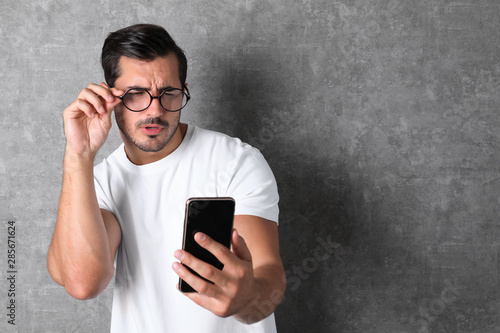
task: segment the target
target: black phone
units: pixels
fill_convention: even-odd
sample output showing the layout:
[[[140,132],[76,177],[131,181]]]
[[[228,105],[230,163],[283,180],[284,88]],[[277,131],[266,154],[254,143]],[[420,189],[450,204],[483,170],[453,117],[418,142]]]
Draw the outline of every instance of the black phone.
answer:
[[[221,270],[223,265],[213,254],[199,245],[194,239],[194,235],[198,232],[202,232],[228,248],[230,248],[233,225],[235,205],[235,199],[228,197],[205,197],[201,198],[191,198],[187,200],[184,226],[183,249],[187,252]],[[181,279],[179,279],[179,287],[182,292],[196,292],[190,285]],[[185,267],[193,273],[207,281],[213,283],[202,277],[186,265]]]

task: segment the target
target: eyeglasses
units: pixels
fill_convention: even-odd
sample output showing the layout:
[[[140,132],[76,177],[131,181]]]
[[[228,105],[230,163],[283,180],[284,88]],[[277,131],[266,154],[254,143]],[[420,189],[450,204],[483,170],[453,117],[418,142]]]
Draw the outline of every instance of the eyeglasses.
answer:
[[[132,88],[125,92],[120,98],[127,109],[134,112],[140,112],[146,110],[151,104],[154,99],[158,99],[163,109],[170,112],[174,112],[179,111],[185,107],[190,98],[189,90],[185,87],[186,91],[176,88],[170,88],[165,90],[158,96],[152,96],[147,89],[141,88]]]

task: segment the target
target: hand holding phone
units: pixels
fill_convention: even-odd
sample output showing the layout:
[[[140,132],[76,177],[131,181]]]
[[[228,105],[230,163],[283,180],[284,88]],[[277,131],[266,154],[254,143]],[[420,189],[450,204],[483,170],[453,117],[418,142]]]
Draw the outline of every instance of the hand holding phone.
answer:
[[[197,232],[201,232],[207,235],[219,243],[229,248],[231,244],[231,235],[233,226],[235,203],[234,198],[224,197],[208,197],[204,198],[189,198],[186,204],[186,210],[184,226],[183,249],[187,252],[221,270],[224,265],[211,253],[202,247],[195,241],[194,236]],[[182,292],[196,292],[191,286],[181,279],[179,279],[179,287]],[[208,281],[187,266],[186,267],[194,274]]]

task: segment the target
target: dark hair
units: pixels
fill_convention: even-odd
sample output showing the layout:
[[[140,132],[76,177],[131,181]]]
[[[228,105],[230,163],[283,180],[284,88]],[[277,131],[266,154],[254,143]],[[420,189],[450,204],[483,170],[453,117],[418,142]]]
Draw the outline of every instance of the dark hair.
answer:
[[[160,26],[151,24],[137,24],[116,31],[109,34],[104,43],[101,56],[101,63],[108,86],[113,87],[117,78],[121,75],[119,65],[119,60],[122,56],[145,61],[152,61],[157,58],[166,56],[172,52],[176,55],[179,62],[179,74],[182,87],[184,89],[187,73],[187,60],[184,52],[175,42],[164,28]]]

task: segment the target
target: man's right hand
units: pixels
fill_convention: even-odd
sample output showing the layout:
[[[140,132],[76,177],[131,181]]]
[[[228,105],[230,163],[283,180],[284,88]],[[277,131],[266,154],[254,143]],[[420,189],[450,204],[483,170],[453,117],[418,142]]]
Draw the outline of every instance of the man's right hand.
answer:
[[[97,85],[92,83],[81,91],[77,99],[65,109],[63,114],[64,120],[64,128],[67,141],[66,150],[67,153],[95,155],[105,142],[112,125],[111,120],[111,114],[114,107],[122,101],[116,96],[121,96],[124,92],[115,88],[108,88],[106,84]]]

